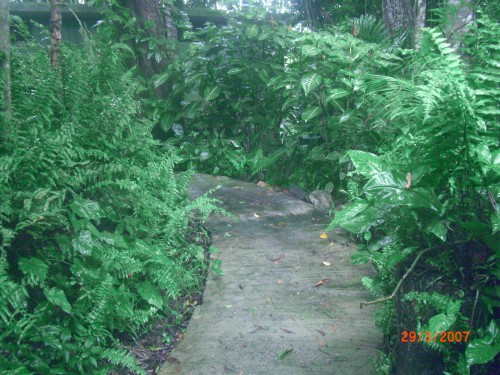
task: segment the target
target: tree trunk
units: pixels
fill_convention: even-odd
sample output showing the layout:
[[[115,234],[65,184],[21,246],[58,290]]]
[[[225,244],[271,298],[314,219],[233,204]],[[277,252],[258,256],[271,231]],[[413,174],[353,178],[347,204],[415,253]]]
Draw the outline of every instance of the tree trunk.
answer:
[[[168,64],[169,59],[174,55],[173,43],[178,37],[177,29],[174,23],[170,6],[174,6],[173,4],[162,0],[129,0],[128,6],[137,21],[137,28],[143,33],[142,38],[147,40],[139,42],[136,49],[139,66],[144,76],[149,79],[155,75],[164,72]],[[156,94],[161,97],[165,97],[167,93],[167,86],[165,83],[163,86],[156,89]]]
[[[426,0],[417,0],[415,3],[416,8],[415,12],[416,18],[415,17],[414,35],[415,47],[419,48],[422,32],[422,30],[425,26],[426,2]]]
[[[10,62],[10,39],[9,16],[9,0],[0,0],[0,69],[4,72],[5,80],[5,85],[4,89],[5,99],[4,107],[6,118],[9,118],[11,113],[11,85]]]
[[[51,10],[50,28],[51,32],[50,54],[51,64],[52,68],[55,70],[60,68],[60,47],[62,40],[62,17],[61,0],[50,0]]]
[[[395,35],[402,32],[406,32],[409,35],[413,36],[415,14],[414,13],[414,8],[412,5],[410,0],[383,0],[382,5],[383,18],[386,30],[391,35]]]

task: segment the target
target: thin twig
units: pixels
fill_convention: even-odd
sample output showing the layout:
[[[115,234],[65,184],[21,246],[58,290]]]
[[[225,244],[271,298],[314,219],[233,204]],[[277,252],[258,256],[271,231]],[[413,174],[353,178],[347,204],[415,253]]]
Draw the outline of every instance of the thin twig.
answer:
[[[360,302],[360,310],[364,306],[384,302],[393,299],[399,290],[403,282],[409,275],[411,273],[422,256],[423,255],[431,250],[433,250],[445,246],[449,246],[465,242],[463,241],[456,241],[452,243],[443,244],[427,248],[421,251],[414,260],[411,266],[399,281],[391,295],[376,300],[365,302]]]

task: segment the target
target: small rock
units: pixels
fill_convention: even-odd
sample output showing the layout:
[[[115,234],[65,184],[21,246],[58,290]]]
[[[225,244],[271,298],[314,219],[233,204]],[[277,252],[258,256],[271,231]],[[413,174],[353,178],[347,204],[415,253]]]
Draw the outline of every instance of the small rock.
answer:
[[[308,201],[312,204],[319,210],[326,213],[333,204],[333,201],[331,196],[328,192],[321,190],[316,190],[307,196],[307,201]]]

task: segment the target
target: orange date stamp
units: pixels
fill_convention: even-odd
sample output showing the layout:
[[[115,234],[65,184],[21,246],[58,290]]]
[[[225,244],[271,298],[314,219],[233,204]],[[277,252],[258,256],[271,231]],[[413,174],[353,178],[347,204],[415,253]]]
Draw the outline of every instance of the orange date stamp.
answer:
[[[424,342],[431,342],[454,343],[467,342],[469,338],[470,331],[441,331],[437,332],[423,331],[419,332],[411,331],[402,331],[401,336],[401,342],[405,343]]]

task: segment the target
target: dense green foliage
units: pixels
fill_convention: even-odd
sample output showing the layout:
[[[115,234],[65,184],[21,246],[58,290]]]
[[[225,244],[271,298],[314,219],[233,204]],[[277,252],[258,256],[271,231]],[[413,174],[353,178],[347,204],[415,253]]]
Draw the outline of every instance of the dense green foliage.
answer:
[[[187,242],[192,211],[198,210],[202,219],[215,209],[214,200],[204,197],[188,203],[186,189],[191,173],[173,174],[175,158],[158,152],[158,144],[151,137],[152,123],[141,114],[141,101],[137,99],[142,89],[134,71],[125,69],[123,49],[97,44],[94,40],[94,47],[85,51],[64,50],[62,77],[51,69],[47,51],[38,45],[28,44],[15,48],[12,53],[13,109],[11,122],[1,124],[10,130],[0,145],[0,371],[6,374],[45,374],[106,373],[117,365],[143,373],[129,353],[120,347],[115,334],[126,331],[132,333],[157,315],[170,313],[169,303],[200,283],[200,270],[207,267],[203,247]]]
[[[345,187],[346,165],[339,163],[343,151],[355,146],[368,147],[369,143],[379,143],[379,135],[371,131],[372,127],[383,126],[378,119],[370,117],[360,95],[360,77],[366,73],[382,74],[391,72],[400,58],[391,52],[394,48],[390,41],[384,39],[380,26],[374,19],[364,19],[362,24],[372,27],[379,27],[378,31],[363,34],[386,43],[383,48],[338,30],[315,33],[302,33],[268,21],[239,20],[224,28],[208,27],[196,33],[178,63],[170,65],[170,70],[156,80],[157,85],[170,81],[173,88],[168,101],[162,102],[160,108],[162,129],[176,135],[167,144],[179,146],[186,161],[193,162],[203,171],[234,176],[251,175],[265,169],[269,181],[287,184],[290,180],[310,188]]]
[[[436,29],[426,29],[419,51],[401,49],[396,41],[388,40],[375,19],[364,17],[353,22],[359,30],[331,29],[318,32],[298,32],[270,20],[238,19],[225,28],[208,27],[191,35],[181,60],[156,80],[157,85],[170,82],[172,90],[169,100],[158,107],[161,126],[167,132],[166,149],[178,147],[185,163],[204,171],[235,176],[265,174],[266,181],[287,184],[292,182],[309,189],[322,188],[352,202],[333,220],[331,227],[340,226],[359,236],[363,244],[353,260],[373,263],[380,273],[376,279],[364,279],[365,284],[384,304],[379,321],[392,347],[397,346],[403,329],[421,332],[471,331],[469,343],[426,342],[427,349],[441,352],[443,370],[454,374],[487,373],[500,345],[497,326],[493,317],[499,307],[497,291],[500,218],[497,205],[500,194],[500,154],[498,140],[499,25],[485,17],[477,23],[467,42],[467,58],[462,60]]]

